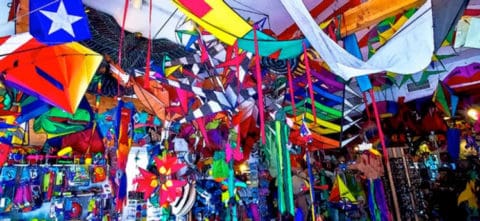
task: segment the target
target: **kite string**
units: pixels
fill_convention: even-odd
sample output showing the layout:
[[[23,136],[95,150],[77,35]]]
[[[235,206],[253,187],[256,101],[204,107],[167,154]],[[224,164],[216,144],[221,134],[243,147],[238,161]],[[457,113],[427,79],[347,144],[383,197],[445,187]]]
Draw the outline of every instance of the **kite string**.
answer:
[[[17,21],[19,19],[32,14],[37,12],[43,9],[60,1],[61,0],[54,0],[41,6],[35,9],[30,11],[30,10],[26,13],[19,15],[9,21],[4,23],[0,23],[0,25],[4,25],[11,21]]]
[[[121,69],[123,45],[124,41],[125,33],[125,26],[127,14],[128,10],[129,2],[128,0],[125,0],[125,3],[123,13],[122,23],[120,33],[119,45],[118,54],[118,65]],[[120,102],[120,83],[118,79],[117,82],[117,92],[116,96],[119,100]]]
[[[235,9],[244,11],[249,12],[256,14],[266,16],[264,17],[268,17],[268,14],[256,9],[256,8],[249,6],[248,5],[237,0],[235,0],[233,1],[240,5],[248,9],[249,10],[235,8]]]
[[[175,14],[178,10],[178,8],[176,8],[169,16],[162,25],[159,29],[155,34],[153,37],[154,38],[156,38],[166,25]]]

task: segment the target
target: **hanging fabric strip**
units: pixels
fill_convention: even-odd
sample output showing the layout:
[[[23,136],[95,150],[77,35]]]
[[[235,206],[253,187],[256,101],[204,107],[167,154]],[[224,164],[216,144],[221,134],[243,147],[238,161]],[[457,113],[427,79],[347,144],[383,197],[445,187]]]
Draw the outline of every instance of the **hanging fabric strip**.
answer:
[[[203,31],[201,30],[199,30],[199,37],[197,38],[200,49],[201,55],[201,61],[202,63],[207,62],[209,58],[208,56],[208,52],[202,37],[203,36],[201,32]]]
[[[237,82],[238,86],[236,91],[238,95],[239,94],[242,87],[242,82],[241,82],[239,77],[240,75],[240,63],[242,62],[237,62],[235,63]],[[235,147],[240,148],[241,146],[241,129],[240,122],[237,126],[237,138],[236,143],[237,141],[237,146]],[[235,42],[234,46],[233,47],[233,54],[235,58],[239,57],[240,56],[240,52],[238,49],[238,42]],[[227,58],[230,58],[230,56],[227,56]],[[238,103],[238,97],[237,99],[237,105]]]
[[[255,55],[255,66],[257,82],[258,103],[259,112],[260,118],[260,132],[261,136],[262,144],[265,144],[266,140],[265,133],[265,126],[264,107],[263,98],[262,79],[260,63],[260,58],[258,45],[257,32],[257,27],[253,28],[254,35]]]
[[[152,43],[151,34],[151,29],[152,11],[152,0],[150,0],[149,5],[149,20],[148,39],[147,48],[146,65],[146,69],[144,79],[144,87],[145,89],[149,89],[150,87],[150,70],[151,52]]]
[[[129,3],[129,1],[127,0],[125,2],[123,14],[122,23],[120,34],[119,44],[118,57],[118,64],[121,68],[122,58],[123,44],[125,33],[125,25],[127,14]]]
[[[277,167],[277,178],[276,176],[277,184],[277,192],[278,198],[277,196],[278,202],[277,204],[278,206],[279,211],[282,215],[286,210],[286,204],[285,199],[286,191],[283,183],[288,181],[284,180],[284,175],[285,171],[283,163],[284,159],[283,158],[283,151],[281,145],[281,136],[280,138],[281,130],[281,126],[280,121],[276,120],[275,121],[275,143],[277,155],[276,163]]]
[[[374,221],[381,221],[381,217],[379,211],[375,198],[375,184],[372,179],[368,179],[367,181],[368,193],[368,201],[370,213],[371,220]]]
[[[313,172],[311,164],[310,156],[310,152],[307,148],[306,155],[307,168],[308,170],[309,180],[310,194],[311,202],[316,202],[315,197],[314,187],[315,185]],[[312,203],[311,208],[312,216],[312,220],[315,221],[316,214],[315,211],[315,203]]]
[[[390,212],[388,207],[384,190],[384,187],[381,179],[379,178],[378,178],[373,181],[374,185],[375,195],[377,205],[381,216],[381,220],[385,220],[392,221],[393,217]]]
[[[303,42],[304,61],[305,65],[306,72],[308,84],[310,98],[312,102],[312,111],[314,119],[314,124],[318,123],[317,122],[317,116],[316,107],[314,103],[315,99],[313,90],[313,86],[311,76],[309,61],[307,50],[305,42]]]
[[[286,124],[286,118],[285,113],[281,110],[276,113],[276,115],[282,114],[281,123],[281,136],[283,152],[284,155],[285,173],[284,172],[286,183],[286,199],[287,211],[289,211],[291,215],[294,215],[295,213],[294,196],[293,185],[291,169],[291,162],[290,153],[287,147],[288,139],[288,133],[289,128]]]
[[[374,114],[376,122],[377,128],[379,135],[380,143],[381,141],[382,150],[385,162],[389,160],[388,153],[387,149],[386,148],[385,140],[382,128],[381,127],[380,117],[378,111],[377,105],[376,104],[375,97],[373,89],[370,90],[370,93]]]
[[[360,48],[358,44],[357,38],[355,34],[350,34],[343,39],[344,43],[345,50],[346,50],[351,54],[358,58],[358,59],[362,59],[362,56]],[[357,83],[362,93],[372,88],[372,85],[368,76],[366,75],[362,75],[364,76],[360,76],[356,77]]]
[[[291,70],[291,65],[289,60],[287,60],[287,73],[289,88],[290,99],[293,113],[294,119],[295,122],[296,120],[296,115],[297,117],[296,109],[295,98],[293,86],[293,82]]]
[[[366,62],[350,54],[346,51],[321,30],[315,20],[311,17],[309,12],[302,0],[281,0],[284,7],[290,15],[316,51],[320,54],[322,58],[328,65],[333,73],[347,80],[353,77],[373,73],[388,71],[401,74],[411,74],[421,71],[430,64],[434,49],[433,21],[431,4],[431,0],[427,0],[403,26],[397,31],[395,35]]]
[[[230,199],[227,200],[230,202],[230,200],[235,200],[235,178],[234,161],[235,161],[231,155],[231,159],[228,164],[228,191]],[[237,213],[236,203],[234,203],[228,206],[230,207],[228,208],[230,211],[227,216],[228,218],[228,215],[231,215],[230,219],[229,220],[233,221],[237,221],[238,220]],[[240,147],[236,147],[234,148],[238,148]]]

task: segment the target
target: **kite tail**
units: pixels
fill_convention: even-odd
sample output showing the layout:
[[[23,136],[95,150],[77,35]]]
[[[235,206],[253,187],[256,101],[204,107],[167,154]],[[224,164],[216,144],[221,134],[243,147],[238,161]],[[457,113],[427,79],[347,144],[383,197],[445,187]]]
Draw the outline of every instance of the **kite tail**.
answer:
[[[117,161],[118,168],[124,171],[126,167],[127,162],[129,153],[131,148],[131,140],[129,137],[129,125],[131,117],[131,110],[130,110],[126,108],[122,108],[121,112],[120,123],[118,146],[117,154],[117,158],[118,162]]]
[[[116,210],[121,212],[126,201],[127,189],[127,176],[125,172],[121,175],[121,176],[119,180],[119,184],[116,201]]]
[[[392,221],[394,219],[393,218],[389,210],[386,199],[384,189],[384,187],[381,179],[378,178],[373,181],[375,193],[375,200],[377,203],[378,207],[380,211],[381,219],[384,220]]]

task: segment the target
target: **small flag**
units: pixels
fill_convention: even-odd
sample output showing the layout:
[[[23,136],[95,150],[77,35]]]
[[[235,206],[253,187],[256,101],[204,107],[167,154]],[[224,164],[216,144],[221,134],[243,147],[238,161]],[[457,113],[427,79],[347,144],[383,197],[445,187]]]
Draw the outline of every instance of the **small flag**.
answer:
[[[300,132],[301,138],[302,136],[304,140],[308,142],[310,142],[312,139],[312,134],[305,122],[303,122],[300,128]]]
[[[68,42],[85,40],[91,38],[88,21],[81,0],[37,0],[33,1],[30,1],[29,8],[31,14],[29,18],[30,32],[36,39],[46,44],[53,45]]]

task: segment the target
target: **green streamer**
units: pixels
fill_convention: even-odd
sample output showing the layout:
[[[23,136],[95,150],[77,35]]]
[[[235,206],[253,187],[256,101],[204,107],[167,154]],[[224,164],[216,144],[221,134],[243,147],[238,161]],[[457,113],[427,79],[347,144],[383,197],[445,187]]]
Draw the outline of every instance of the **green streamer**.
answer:
[[[293,185],[291,171],[290,155],[287,149],[288,132],[289,134],[288,128],[285,123],[285,113],[282,111],[278,111],[275,117],[275,126],[276,144],[278,152],[278,161],[277,165],[279,165],[278,170],[279,170],[277,178],[278,186],[279,209],[281,213],[287,212],[294,216],[295,209],[293,195]]]
[[[281,136],[281,125],[279,120],[275,121],[275,131],[276,143],[278,154],[277,153],[278,158],[277,163],[277,174],[278,206],[279,210],[282,215],[284,213],[286,209],[284,185],[283,181],[284,173],[285,172],[283,168],[283,160]]]

